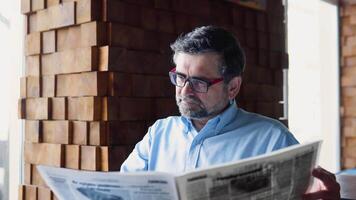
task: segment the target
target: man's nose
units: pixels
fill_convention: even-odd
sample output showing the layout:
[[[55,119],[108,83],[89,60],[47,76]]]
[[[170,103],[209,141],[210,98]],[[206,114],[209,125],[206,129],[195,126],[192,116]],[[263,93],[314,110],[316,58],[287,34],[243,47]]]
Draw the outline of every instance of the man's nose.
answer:
[[[181,93],[184,94],[190,94],[194,93],[194,91],[189,81],[186,81],[185,85],[181,88]]]

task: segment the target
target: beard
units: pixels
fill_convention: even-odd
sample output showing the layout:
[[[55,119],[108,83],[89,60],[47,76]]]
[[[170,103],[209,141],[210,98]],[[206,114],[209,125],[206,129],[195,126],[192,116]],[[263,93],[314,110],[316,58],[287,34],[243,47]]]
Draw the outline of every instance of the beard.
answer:
[[[210,114],[209,113],[202,102],[197,97],[193,96],[180,96],[176,95],[176,102],[179,109],[180,114],[191,119],[199,119],[209,117]]]

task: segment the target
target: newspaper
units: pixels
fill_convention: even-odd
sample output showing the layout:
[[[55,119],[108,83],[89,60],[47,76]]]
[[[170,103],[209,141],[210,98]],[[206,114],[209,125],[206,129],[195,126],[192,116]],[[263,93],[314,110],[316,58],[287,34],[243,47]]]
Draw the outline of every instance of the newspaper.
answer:
[[[336,177],[337,181],[340,185],[341,186],[340,191],[341,198],[350,199],[356,199],[356,190],[355,192],[356,184],[356,174],[337,174]]]
[[[296,145],[264,155],[203,169],[193,171],[177,176],[168,173],[154,172],[123,173],[117,172],[92,172],[75,170],[43,166],[38,166],[38,170],[48,186],[50,187],[59,200],[75,199],[78,200],[100,200],[104,199],[119,200],[139,200],[143,199],[150,200],[222,200],[249,199],[253,200],[262,199],[273,199],[288,200],[301,199],[301,195],[306,191],[311,182],[311,171],[314,167],[317,159],[320,141],[300,145]]]

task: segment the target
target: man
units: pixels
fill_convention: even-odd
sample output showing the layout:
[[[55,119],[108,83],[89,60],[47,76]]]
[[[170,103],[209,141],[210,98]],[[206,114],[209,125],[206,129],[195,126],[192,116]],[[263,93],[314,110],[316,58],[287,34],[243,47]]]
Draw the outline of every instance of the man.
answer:
[[[176,66],[169,73],[171,82],[176,86],[176,100],[181,116],[175,116],[159,120],[152,125],[143,139],[138,143],[133,151],[121,167],[121,171],[125,172],[134,171],[148,171],[181,172],[259,155],[271,152],[298,143],[298,142],[285,126],[276,120],[242,110],[236,106],[235,99],[240,89],[242,81],[241,76],[245,66],[245,59],[243,51],[232,34],[221,28],[210,26],[198,28],[189,33],[178,38],[170,47],[174,51],[173,60]],[[316,193],[308,194],[307,198],[316,199],[324,197],[338,199],[338,190],[334,175],[318,167],[312,174],[323,181],[325,188],[319,188]]]

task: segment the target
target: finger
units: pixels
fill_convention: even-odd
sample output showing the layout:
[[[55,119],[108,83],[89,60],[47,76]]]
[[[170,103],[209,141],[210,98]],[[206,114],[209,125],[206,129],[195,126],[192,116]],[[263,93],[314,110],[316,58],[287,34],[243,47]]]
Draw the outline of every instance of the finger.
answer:
[[[319,168],[314,169],[312,173],[313,176],[321,180],[324,185],[328,190],[339,191],[340,187],[336,180],[336,179],[335,175],[330,172],[329,172],[324,169],[319,167]]]
[[[327,200],[337,200],[341,198],[336,194],[334,194],[328,191],[324,190],[322,191],[320,191],[312,193],[304,194],[302,197],[303,200],[316,200],[320,199]]]

